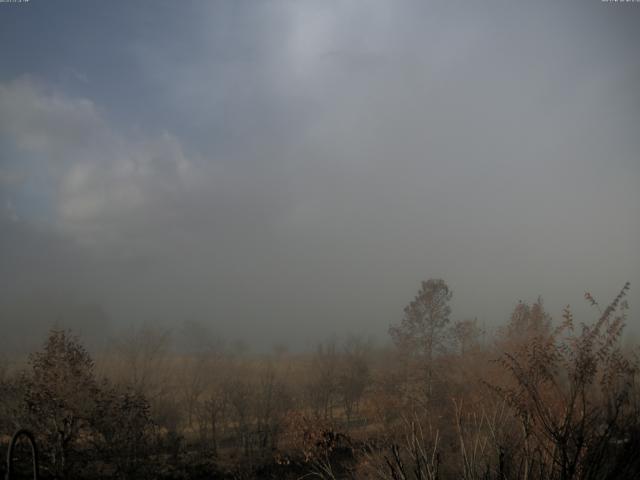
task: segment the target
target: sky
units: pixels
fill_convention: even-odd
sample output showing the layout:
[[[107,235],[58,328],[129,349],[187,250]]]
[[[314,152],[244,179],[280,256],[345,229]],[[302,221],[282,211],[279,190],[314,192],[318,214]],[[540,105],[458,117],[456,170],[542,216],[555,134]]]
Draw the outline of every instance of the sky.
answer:
[[[425,278],[444,278],[453,290],[452,319],[478,318],[488,328],[503,323],[518,300],[533,301],[541,294],[555,318],[568,303],[590,322],[582,295],[588,290],[605,304],[630,280],[631,328],[636,324],[640,283],[640,4],[587,1],[246,1],[33,1],[0,5],[0,328],[37,332],[35,325],[100,309],[86,325],[174,325],[200,321],[226,339],[242,339],[258,349],[282,343],[300,349],[333,334],[371,334],[385,342],[389,324],[397,322]]]

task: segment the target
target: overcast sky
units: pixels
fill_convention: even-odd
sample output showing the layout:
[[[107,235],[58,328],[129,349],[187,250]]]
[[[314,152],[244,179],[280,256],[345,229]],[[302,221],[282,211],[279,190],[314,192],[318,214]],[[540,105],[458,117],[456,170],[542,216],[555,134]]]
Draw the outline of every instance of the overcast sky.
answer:
[[[240,338],[262,347],[281,342],[300,346],[333,333],[371,333],[384,340],[389,323],[398,321],[424,278],[444,277],[454,291],[453,318],[477,317],[490,326],[504,321],[518,299],[531,301],[541,294],[556,317],[567,302],[582,312],[585,289],[606,302],[629,280],[632,313],[640,304],[640,162],[640,5],[581,1],[232,1],[33,1],[0,7],[0,303],[45,304],[50,301],[100,304],[115,324],[199,320],[229,339]]]

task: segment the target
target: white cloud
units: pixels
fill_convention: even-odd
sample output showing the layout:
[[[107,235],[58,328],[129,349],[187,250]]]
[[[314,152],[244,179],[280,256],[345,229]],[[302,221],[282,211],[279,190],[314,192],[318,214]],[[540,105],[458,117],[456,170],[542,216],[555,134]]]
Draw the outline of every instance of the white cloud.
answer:
[[[96,162],[76,162],[65,172],[60,191],[60,213],[63,219],[69,222],[78,222],[98,220],[105,215],[116,215],[147,206],[152,202],[154,196],[165,194],[175,194],[189,187],[192,164],[183,153],[179,140],[167,133],[139,143],[122,141],[117,151],[113,152],[114,157]]]
[[[248,166],[240,162],[223,162],[186,151],[181,140],[166,130],[157,134],[131,133],[113,126],[91,100],[67,96],[47,89],[26,77],[0,86],[0,136],[10,137],[21,154],[2,172],[2,178],[13,178],[20,167],[20,155],[31,156],[27,170],[31,176],[36,171],[47,189],[53,190],[51,209],[56,218],[49,219],[59,231],[84,245],[101,251],[116,252],[125,251],[132,255],[166,255],[198,245],[210,250],[212,239],[219,245],[224,241],[235,245],[250,238],[251,232],[268,225],[285,209],[283,179],[269,171],[269,167]]]
[[[28,77],[24,77],[0,87],[0,132],[11,135],[18,147],[36,153],[41,153],[57,161],[63,159],[69,148],[80,148],[96,141],[95,134],[103,132],[107,128],[92,102],[86,99],[69,98],[47,90]]]
[[[167,132],[153,136],[128,138],[124,133],[111,127],[90,100],[65,96],[48,90],[29,79],[23,78],[5,85],[0,84],[0,134],[13,139],[18,150],[37,157],[40,167],[46,169],[50,181],[54,184],[57,219],[53,219],[61,228],[77,236],[80,241],[95,242],[97,236],[104,239],[105,229],[112,233],[127,234],[120,231],[121,224],[133,226],[137,223],[131,219],[145,214],[144,209],[153,209],[154,205],[170,197],[177,198],[194,187],[197,180],[192,161],[185,154],[179,140]],[[15,171],[3,170],[0,176],[3,184],[21,178]]]

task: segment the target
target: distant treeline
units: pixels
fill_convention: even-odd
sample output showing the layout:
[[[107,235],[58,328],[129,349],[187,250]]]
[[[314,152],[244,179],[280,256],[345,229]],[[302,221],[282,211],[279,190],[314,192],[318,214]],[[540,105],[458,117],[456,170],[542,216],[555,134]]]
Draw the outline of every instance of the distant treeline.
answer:
[[[70,329],[52,329],[45,342],[18,368],[0,364],[0,445],[6,450],[12,432],[25,427],[34,434],[41,451],[39,462],[44,478],[100,479],[105,478],[139,479],[286,478],[422,480],[426,479],[503,480],[640,479],[640,419],[639,348],[622,347],[620,339],[626,320],[628,283],[610,303],[602,306],[587,292],[585,299],[594,309],[594,320],[579,324],[568,307],[556,322],[546,311],[541,298],[532,304],[520,302],[502,327],[489,338],[475,319],[451,319],[451,290],[443,279],[424,280],[400,321],[389,326],[392,348],[380,348],[359,337],[321,342],[313,353],[295,354],[282,347],[267,355],[249,355],[240,346],[226,348],[196,323],[186,325],[193,343],[188,349],[173,349],[169,332],[146,326],[114,340],[94,358]],[[29,469],[27,445],[21,443],[16,453],[17,469],[26,475]]]

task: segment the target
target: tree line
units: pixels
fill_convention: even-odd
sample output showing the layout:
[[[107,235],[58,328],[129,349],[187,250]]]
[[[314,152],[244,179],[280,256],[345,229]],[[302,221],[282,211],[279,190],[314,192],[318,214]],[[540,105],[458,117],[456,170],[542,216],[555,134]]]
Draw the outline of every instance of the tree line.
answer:
[[[281,348],[268,355],[250,355],[224,349],[198,325],[189,326],[197,345],[187,351],[172,350],[170,334],[147,326],[113,342],[111,348],[93,357],[71,331],[51,329],[41,349],[31,354],[22,368],[0,368],[0,440],[5,449],[12,432],[22,427],[34,432],[41,451],[41,470],[47,478],[279,478],[476,479],[636,479],[640,466],[636,452],[640,446],[640,390],[637,382],[640,350],[622,347],[621,338],[626,319],[628,282],[608,305],[600,305],[591,294],[584,295],[595,311],[595,321],[578,324],[568,306],[555,323],[540,298],[532,304],[518,302],[507,322],[490,339],[475,319],[451,320],[452,291],[442,278],[423,282],[399,321],[388,328],[393,347],[380,348],[359,337],[321,342],[311,354],[292,354]]]

